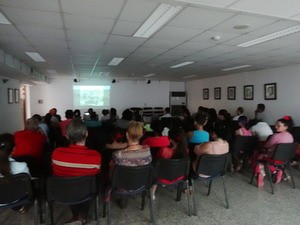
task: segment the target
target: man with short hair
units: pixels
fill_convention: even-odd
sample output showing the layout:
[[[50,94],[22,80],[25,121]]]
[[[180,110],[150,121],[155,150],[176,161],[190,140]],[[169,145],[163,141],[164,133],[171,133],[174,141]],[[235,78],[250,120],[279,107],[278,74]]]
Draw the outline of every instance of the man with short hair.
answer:
[[[96,175],[100,172],[101,164],[101,155],[97,151],[88,149],[85,145],[85,142],[88,134],[87,129],[83,122],[78,118],[70,120],[72,121],[67,125],[66,130],[67,137],[70,142],[70,147],[60,147],[54,150],[52,157],[53,174],[56,176],[67,177]],[[86,220],[88,213],[89,207],[91,202],[89,201],[77,205],[71,206],[71,209],[73,216],[66,224],[84,224]]]

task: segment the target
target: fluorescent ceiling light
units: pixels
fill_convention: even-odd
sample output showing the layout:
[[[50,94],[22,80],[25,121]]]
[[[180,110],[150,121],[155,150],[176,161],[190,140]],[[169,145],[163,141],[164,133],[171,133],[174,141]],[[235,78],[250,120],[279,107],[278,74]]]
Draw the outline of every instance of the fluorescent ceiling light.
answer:
[[[196,77],[198,75],[191,75],[183,77],[183,79],[186,79]]]
[[[0,24],[6,24],[11,25],[11,22],[6,18],[2,12],[0,12]]]
[[[32,59],[37,62],[46,62],[46,61],[39,53],[33,52],[25,52],[25,54],[26,54]]]
[[[249,67],[251,67],[251,65],[244,65],[240,66],[237,66],[235,67],[222,69],[222,71],[227,71],[239,69]]]
[[[143,24],[137,31],[133,36],[136,37],[148,38],[151,36],[167,23],[180,12],[183,8],[182,6],[166,4],[162,3],[152,14]]]
[[[298,25],[277,32],[263,36],[259,38],[246,42],[236,45],[239,47],[248,47],[259,44],[269,41],[285,36],[296,33],[300,31],[300,25]]]
[[[150,77],[156,75],[154,74],[147,74],[149,75],[144,75],[144,77]]]
[[[111,72],[99,72],[98,76],[108,76],[110,73]]]
[[[108,64],[108,65],[113,66],[115,66],[121,63],[124,59],[125,58],[118,58],[116,57],[112,59]]]
[[[185,62],[175,65],[174,65],[169,68],[177,68],[185,66],[191,64],[195,63],[194,62],[188,61],[186,62]]]

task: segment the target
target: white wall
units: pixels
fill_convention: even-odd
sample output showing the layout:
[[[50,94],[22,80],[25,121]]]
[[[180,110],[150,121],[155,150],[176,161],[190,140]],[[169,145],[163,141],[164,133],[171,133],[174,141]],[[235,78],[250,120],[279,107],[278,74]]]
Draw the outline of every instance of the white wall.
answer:
[[[169,106],[169,91],[185,91],[185,86],[184,82],[153,81],[149,85],[144,81],[128,81],[130,80],[119,81],[112,85],[110,81],[104,81],[90,80],[92,81],[83,80],[75,84],[89,85],[111,85],[111,107],[115,107],[117,110],[119,115],[121,115],[123,110],[130,107],[154,107],[158,106],[165,107]],[[51,79],[50,84],[30,86],[30,93],[31,105],[30,109],[32,114],[37,113],[44,116],[49,110],[49,109],[54,107],[58,109],[58,113],[64,118],[64,112],[68,109],[74,109],[73,104],[73,90],[72,88],[74,83],[72,79]],[[43,104],[39,104],[37,100],[43,100]],[[101,109],[95,111],[101,115]],[[86,111],[87,109],[81,112]]]
[[[266,107],[266,113],[269,117],[269,123],[272,124],[278,119],[285,115],[291,115],[297,125],[300,125],[300,103],[299,99],[300,93],[300,65],[296,65],[292,66],[279,68],[236,74],[226,76],[209,78],[205,79],[190,81],[186,83],[186,90],[188,94],[188,108],[193,112],[197,111],[198,106],[212,107],[218,110],[223,108],[228,110],[229,112],[234,113],[237,107],[240,106],[244,107],[246,115],[250,118],[254,118],[254,111],[258,103],[264,103]],[[277,100],[264,100],[264,83],[277,83]],[[243,100],[243,85],[254,85],[254,100]],[[227,87],[236,85],[236,100],[227,100]],[[213,92],[215,87],[222,87],[222,100],[214,100]],[[204,88],[209,88],[209,100],[203,100],[202,92]]]
[[[21,101],[19,101],[19,103],[8,104],[8,88],[17,89],[21,88],[20,87],[20,83],[16,80],[10,79],[5,83],[1,80],[5,78],[0,77],[0,130],[0,134],[5,133],[3,132],[13,133],[18,130],[24,129],[23,128],[22,116],[21,107]]]

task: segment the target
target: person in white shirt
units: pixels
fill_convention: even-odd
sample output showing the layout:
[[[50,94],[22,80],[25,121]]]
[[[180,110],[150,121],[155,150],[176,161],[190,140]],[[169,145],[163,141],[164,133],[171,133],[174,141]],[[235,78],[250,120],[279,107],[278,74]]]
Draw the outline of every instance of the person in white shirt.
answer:
[[[265,122],[259,122],[257,123],[250,128],[250,129],[258,138],[260,142],[265,142],[269,136],[273,134],[273,132],[270,126]]]
[[[160,118],[169,118],[173,116],[170,114],[170,108],[168,107],[165,108],[165,114]]]
[[[236,111],[236,116],[234,116],[232,120],[234,121],[238,121],[239,117],[245,115],[243,114],[244,112],[244,108],[242,107],[238,107]]]

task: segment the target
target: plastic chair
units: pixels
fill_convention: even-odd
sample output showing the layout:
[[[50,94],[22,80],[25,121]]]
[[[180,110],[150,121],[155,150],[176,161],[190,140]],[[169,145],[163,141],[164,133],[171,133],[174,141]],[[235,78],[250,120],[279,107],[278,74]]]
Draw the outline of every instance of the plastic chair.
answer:
[[[99,202],[97,180],[98,180],[96,175],[94,176],[68,177],[59,177],[53,176],[48,178],[46,182],[47,193],[46,212],[46,225],[50,216],[51,224],[52,225],[54,224],[53,215],[53,203],[55,202],[62,205],[66,205],[70,206],[75,205],[91,200],[95,200],[95,219],[98,225],[100,224],[98,212],[99,212]]]
[[[225,184],[224,176],[226,171],[228,160],[229,153],[225,153],[227,154],[218,155],[214,155],[206,154],[202,156],[201,157],[198,162],[197,169],[195,175],[191,177],[192,191],[193,193],[194,191],[194,180],[210,181],[209,182],[207,197],[210,193],[213,180],[222,177],[224,191],[226,203],[226,207],[228,210],[229,206],[227,192]],[[195,196],[194,192],[193,195],[194,214],[197,215]],[[202,174],[206,176],[201,176],[198,174]]]
[[[153,176],[153,167],[151,163],[149,165],[133,167],[116,165],[112,172],[111,182],[111,186],[107,188],[106,196],[106,200],[108,211],[108,224],[111,225],[111,207],[110,202],[111,196],[115,194],[123,196],[134,196],[138,194],[142,193],[142,205],[141,210],[144,210],[146,192],[150,195],[150,188],[152,184]],[[155,220],[153,204],[151,197],[150,200],[150,217],[154,225],[155,224]]]
[[[183,158],[181,159],[159,159],[155,164],[154,180],[154,184],[162,186],[165,185],[173,185],[177,184],[177,194],[176,201],[180,201],[182,192],[183,184],[186,183],[186,188],[188,191],[189,187],[189,183],[188,176],[190,167],[190,163],[188,158]],[[190,195],[187,191],[188,209],[189,215],[190,216],[191,216]],[[166,179],[169,182],[165,182]]]
[[[266,166],[268,169],[268,178],[270,183],[271,189],[271,193],[274,194],[274,184],[273,184],[271,175],[272,173],[270,170],[270,166],[282,166],[283,170],[283,173],[286,168],[286,166],[288,166],[290,171],[293,189],[295,189],[295,184],[294,177],[292,171],[291,165],[290,164],[293,160],[295,156],[297,148],[298,148],[298,143],[296,142],[294,143],[290,143],[278,144],[276,147],[273,158],[270,160],[266,160]],[[251,179],[250,184],[252,184],[255,174],[254,170]]]
[[[29,175],[25,173],[19,173],[21,174],[12,175],[11,179],[9,180],[8,180],[4,178],[0,178],[0,209],[12,208],[29,204],[33,201],[34,201],[34,224],[37,225],[38,223],[37,198],[36,200],[34,197],[31,179]]]

